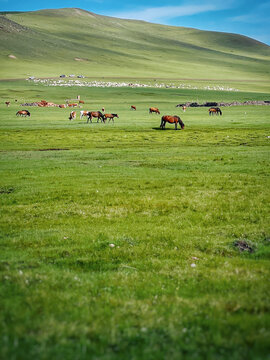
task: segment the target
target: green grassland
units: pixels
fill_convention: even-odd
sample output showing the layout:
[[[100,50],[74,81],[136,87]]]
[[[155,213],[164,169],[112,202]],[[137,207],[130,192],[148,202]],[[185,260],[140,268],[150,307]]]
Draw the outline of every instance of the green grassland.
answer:
[[[0,200],[1,204],[0,319],[0,357],[4,359],[193,359],[269,359],[269,277],[270,273],[269,176],[270,106],[239,106],[222,108],[223,116],[210,117],[206,108],[188,108],[185,113],[174,105],[183,102],[266,100],[270,94],[257,92],[232,92],[170,89],[94,88],[71,88],[47,87],[23,81],[1,81],[0,86]],[[87,123],[79,118],[72,122],[68,120],[69,109],[29,107],[31,119],[15,117],[20,102],[44,99],[60,103],[79,94],[86,101],[83,110],[97,110],[104,106],[107,111],[120,114],[113,124]],[[165,131],[159,130],[160,116],[148,113],[149,106],[158,106],[163,114],[179,114],[186,126],[184,131],[175,131],[171,125]],[[233,244],[244,240],[252,250],[242,252]],[[130,104],[137,105],[137,111],[130,111]],[[9,109],[4,104],[5,100],[12,100]]]
[[[197,30],[190,28],[167,26],[139,21],[126,20],[97,15],[80,9],[60,9],[58,10],[46,10],[24,13],[8,13],[0,16],[0,59],[1,63],[0,78],[23,78],[29,75],[39,77],[58,76],[63,73],[72,74],[72,73],[101,78],[117,77],[138,78],[187,79],[213,81],[219,80],[243,83],[247,82],[256,84],[260,91],[269,91],[269,85],[270,51],[269,46],[249,38],[235,34],[230,34]],[[8,57],[10,55],[16,56],[16,59]]]

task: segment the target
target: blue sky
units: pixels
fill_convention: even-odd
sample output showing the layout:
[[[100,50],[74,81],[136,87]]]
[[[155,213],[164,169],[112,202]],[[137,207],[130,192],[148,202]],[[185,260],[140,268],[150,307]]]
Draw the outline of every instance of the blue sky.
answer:
[[[166,2],[159,0],[139,0],[129,3],[124,0],[77,0],[75,3],[74,0],[47,0],[46,2],[38,0],[27,0],[23,1],[15,0],[0,0],[0,7],[1,11],[26,11],[50,8],[75,7],[80,8],[94,12],[98,14],[131,19],[138,19],[161,24],[190,27],[204,30],[208,30],[237,33],[251,37],[270,45],[270,0],[193,0],[189,1],[185,0],[168,0]]]

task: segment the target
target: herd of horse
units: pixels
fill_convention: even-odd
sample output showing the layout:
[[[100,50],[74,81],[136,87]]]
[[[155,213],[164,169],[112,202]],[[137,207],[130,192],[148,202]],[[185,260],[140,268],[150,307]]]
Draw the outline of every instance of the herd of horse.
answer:
[[[80,119],[83,119],[83,117],[87,117],[87,123],[92,123],[92,119],[95,118],[97,119],[97,123],[99,120],[104,123],[108,120],[114,122],[114,118],[119,118],[118,114],[112,113],[103,113],[100,111],[86,111],[82,110],[80,113]],[[165,129],[166,123],[175,125],[175,130],[177,130],[178,124],[182,130],[186,127],[180,117],[176,115],[164,115],[161,119],[160,129]],[[211,107],[208,111],[210,116],[215,114],[218,115],[222,115],[222,110],[218,107]],[[30,117],[31,115],[28,110],[21,110],[16,113],[16,116]],[[149,111],[150,114],[154,113],[160,114],[159,108],[151,107],[150,106]],[[71,111],[69,117],[71,121],[76,119],[76,111]],[[130,110],[137,110],[136,106],[131,105]],[[182,109],[185,113],[186,107]],[[105,108],[103,106],[102,111],[105,111]],[[6,101],[6,105],[9,106],[9,105]],[[81,103],[85,103],[82,100]]]
[[[80,111],[80,119],[83,119],[83,117],[87,117],[87,123],[90,121],[92,124],[92,119],[95,118],[97,118],[97,123],[100,120],[105,123],[108,118],[110,123],[111,119],[114,123],[114,118],[119,118],[118,114],[111,113],[107,113],[103,114],[102,112],[98,111]],[[73,111],[70,113],[69,120],[77,119],[76,118],[76,113],[77,112]],[[103,107],[102,110],[104,109]]]

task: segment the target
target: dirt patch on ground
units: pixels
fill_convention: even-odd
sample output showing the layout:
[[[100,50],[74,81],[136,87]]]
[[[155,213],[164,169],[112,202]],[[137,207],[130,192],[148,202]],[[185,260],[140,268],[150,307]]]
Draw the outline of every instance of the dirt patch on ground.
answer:
[[[16,190],[12,187],[1,187],[0,190],[0,194],[9,194],[15,191]]]
[[[242,240],[238,240],[234,242],[234,246],[240,251],[242,252],[246,252],[253,253],[255,250],[253,246],[245,240],[243,238]]]

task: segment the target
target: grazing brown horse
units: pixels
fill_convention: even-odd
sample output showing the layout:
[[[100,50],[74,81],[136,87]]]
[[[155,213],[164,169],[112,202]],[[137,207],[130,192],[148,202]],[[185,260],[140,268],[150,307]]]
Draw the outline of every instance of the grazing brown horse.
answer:
[[[59,108],[66,108],[66,105],[65,104],[61,104],[57,106],[59,106]]]
[[[136,110],[136,106],[132,105],[131,106],[131,110]]]
[[[68,104],[68,107],[76,107],[79,105],[76,103],[72,103]]]
[[[21,110],[17,112],[16,115],[17,116],[25,116],[23,117],[29,116],[30,118],[30,112],[27,110]]]
[[[79,104],[84,104],[86,103],[82,100],[79,100]]]
[[[69,120],[71,120],[71,121],[76,119],[76,111],[73,111],[70,113]]]
[[[87,123],[88,123],[90,119],[91,124],[92,122],[92,118],[97,118],[97,121],[98,123],[101,118],[101,121],[105,122],[104,119],[104,115],[99,111],[95,111],[93,112],[88,112],[87,117]]]
[[[149,113],[153,113],[160,114],[160,112],[158,108],[151,107],[150,109],[149,107]]]
[[[109,119],[109,123],[111,120],[114,122],[114,117],[115,117],[119,118],[118,114],[104,114],[104,123],[105,121],[105,120]]]
[[[209,111],[209,115],[213,115],[214,114],[218,115],[222,115],[222,112],[220,108],[218,107],[213,107],[208,110]]]
[[[105,112],[105,108],[103,106],[102,108],[102,112]]]
[[[184,124],[180,118],[180,117],[176,115],[172,116],[168,115],[163,115],[161,119],[161,123],[160,126],[162,129],[162,131],[165,127],[166,122],[167,122],[171,124],[175,124],[175,130],[177,130],[177,125],[178,123],[183,130],[185,126]]]
[[[7,106],[8,108],[10,105],[10,101],[6,101],[5,103]]]

